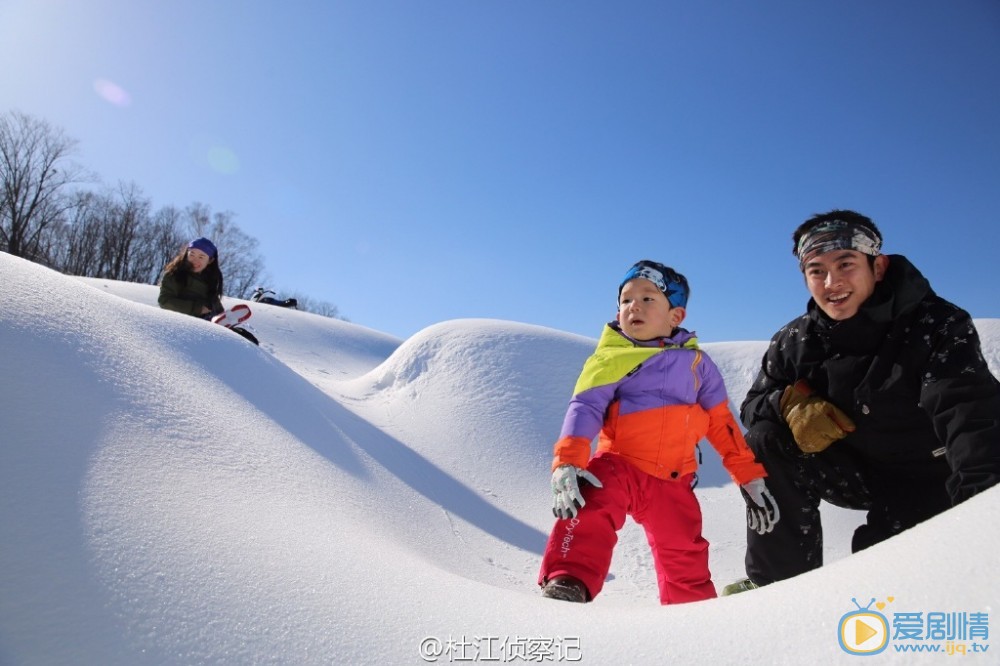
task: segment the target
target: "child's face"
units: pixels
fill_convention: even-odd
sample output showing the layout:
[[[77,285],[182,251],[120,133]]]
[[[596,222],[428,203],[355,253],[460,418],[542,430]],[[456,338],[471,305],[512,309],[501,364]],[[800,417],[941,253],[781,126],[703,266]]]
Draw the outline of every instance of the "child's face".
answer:
[[[651,281],[641,278],[636,278],[626,283],[622,290],[619,302],[618,320],[624,333],[635,340],[646,341],[670,335],[683,320],[686,310],[681,307],[672,307],[664,294]]]

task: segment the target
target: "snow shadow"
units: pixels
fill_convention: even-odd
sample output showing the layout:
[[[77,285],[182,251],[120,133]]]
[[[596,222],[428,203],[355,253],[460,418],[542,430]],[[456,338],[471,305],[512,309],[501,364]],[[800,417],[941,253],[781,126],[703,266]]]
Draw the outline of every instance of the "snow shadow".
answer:
[[[482,531],[516,548],[541,555],[548,535],[501,510],[420,454],[352,412],[266,353],[251,347],[241,340],[220,339],[210,352],[217,377],[291,435],[352,476],[364,479],[370,476],[353,449],[357,447],[412,489],[451,514],[458,516]],[[270,373],[264,371],[262,364],[270,367]]]
[[[510,515],[488,502],[481,496],[415,451],[331,399],[332,420],[355,444],[406,485],[452,514],[460,517],[484,532],[517,548],[540,555],[543,551],[548,535]]]

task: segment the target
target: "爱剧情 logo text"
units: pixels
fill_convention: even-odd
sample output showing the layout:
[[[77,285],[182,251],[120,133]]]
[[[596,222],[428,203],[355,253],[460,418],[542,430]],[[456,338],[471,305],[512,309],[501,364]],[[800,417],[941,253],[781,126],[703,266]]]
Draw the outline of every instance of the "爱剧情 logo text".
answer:
[[[895,652],[927,652],[953,655],[982,654],[989,650],[989,613],[985,611],[958,611],[931,609],[903,610],[894,596],[887,596],[883,602],[872,598],[865,607],[852,597],[855,608],[842,616],[838,625],[838,638],[840,646],[847,653],[859,656],[868,656],[878,654],[888,649]]]

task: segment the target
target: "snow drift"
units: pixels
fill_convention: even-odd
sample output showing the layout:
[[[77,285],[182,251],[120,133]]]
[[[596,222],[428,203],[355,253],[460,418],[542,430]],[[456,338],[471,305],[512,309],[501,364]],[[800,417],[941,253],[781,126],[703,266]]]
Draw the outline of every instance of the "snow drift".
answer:
[[[250,325],[262,343],[259,349],[219,326],[157,309],[155,287],[71,278],[0,253],[0,664],[291,664],[510,661],[530,649],[539,661],[601,663],[851,661],[838,644],[837,623],[855,604],[877,597],[901,610],[992,613],[1000,588],[991,566],[1000,545],[995,520],[1000,492],[997,488],[876,548],[848,557],[847,544],[857,513],[825,509],[828,565],[816,572],[748,594],[682,606],[660,608],[644,536],[633,524],[623,531],[606,592],[594,603],[581,607],[541,599],[534,582],[550,521],[547,464],[576,374],[595,341],[545,328],[493,319],[441,322],[404,341],[352,324],[256,303]],[[717,587],[742,575],[744,505],[708,447],[699,492]],[[707,344],[737,402],[751,382],[765,342]],[[977,321],[992,370],[1000,371],[1000,319]],[[883,659],[912,661],[914,656],[886,651]]]

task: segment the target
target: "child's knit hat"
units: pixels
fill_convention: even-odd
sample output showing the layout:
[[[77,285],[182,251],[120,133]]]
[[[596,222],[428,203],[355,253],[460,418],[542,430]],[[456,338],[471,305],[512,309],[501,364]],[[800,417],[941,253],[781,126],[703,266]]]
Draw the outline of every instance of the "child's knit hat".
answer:
[[[618,291],[619,299],[624,285],[632,279],[641,278],[649,280],[663,292],[672,307],[686,307],[690,291],[687,279],[673,269],[660,263],[648,260],[641,260],[631,267],[620,284]]]

